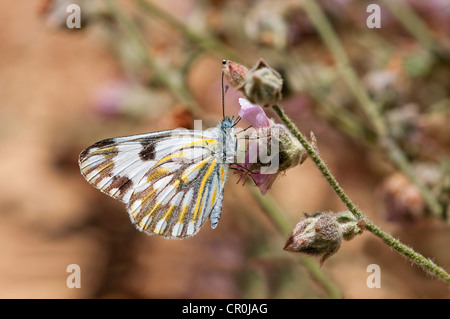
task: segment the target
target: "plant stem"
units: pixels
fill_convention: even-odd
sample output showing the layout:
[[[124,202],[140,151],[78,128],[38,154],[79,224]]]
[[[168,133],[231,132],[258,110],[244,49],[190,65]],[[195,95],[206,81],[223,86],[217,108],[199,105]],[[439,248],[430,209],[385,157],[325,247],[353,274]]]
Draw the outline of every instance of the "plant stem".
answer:
[[[360,220],[364,220],[366,225],[364,228],[383,240],[387,244],[420,266],[424,269],[450,283],[450,275],[443,269],[431,261],[383,231],[365,216],[359,208],[351,201],[332,174],[320,156],[298,129],[295,125],[278,105],[271,106],[293,135],[297,138],[308,153],[311,158],[340,198],[356,218]]]
[[[376,131],[381,135],[386,135],[387,131],[387,128],[380,114],[377,106],[369,97],[364,88],[360,83],[360,80],[351,66],[350,61],[338,37],[319,5],[313,0],[305,0],[303,3],[303,8],[318,31],[322,39],[329,49],[335,60],[337,69],[347,84],[353,94],[368,117],[372,122]]]
[[[313,0],[304,0],[303,7],[309,18],[314,25],[333,56],[339,72],[357,100],[359,105],[365,113],[367,117],[372,123],[377,134],[380,143],[387,151],[391,159],[418,189],[430,210],[435,216],[442,217],[443,209],[433,194],[415,175],[408,160],[403,152],[389,135],[389,131],[386,123],[379,110],[377,105],[372,101],[353,68],[345,51],[337,35],[319,5]]]
[[[287,236],[291,231],[292,228],[286,219],[269,195],[262,196],[259,190],[253,186],[248,188],[263,210],[280,233]],[[318,282],[327,292],[330,298],[336,299],[340,299],[341,295],[338,289],[320,269],[315,261],[308,257],[300,256],[299,260],[312,276],[316,282]]]
[[[435,45],[434,41],[433,36],[426,23],[411,9],[409,5],[401,1],[383,0],[383,4],[387,6],[392,15],[396,17],[408,32],[416,38],[418,42],[427,49],[431,51],[435,50]]]
[[[340,108],[331,101],[327,96],[326,89],[324,89],[317,76],[312,75],[313,72],[307,70],[301,66],[304,60],[297,54],[292,54],[286,62],[289,68],[296,70],[296,77],[303,81],[301,89],[297,87],[297,91],[305,91],[320,104],[327,121],[333,124],[346,134],[352,138],[365,142],[368,146],[373,147],[376,141],[376,135],[371,128],[366,127],[357,117],[344,108]],[[291,82],[295,82],[292,79]]]

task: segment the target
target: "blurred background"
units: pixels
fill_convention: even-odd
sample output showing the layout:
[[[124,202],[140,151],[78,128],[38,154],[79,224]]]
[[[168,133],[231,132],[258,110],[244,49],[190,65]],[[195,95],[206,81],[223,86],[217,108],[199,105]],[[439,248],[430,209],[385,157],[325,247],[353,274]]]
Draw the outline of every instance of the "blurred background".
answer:
[[[225,191],[223,212],[219,226],[214,231],[206,224],[194,238],[170,241],[138,232],[130,221],[124,205],[91,187],[79,173],[78,154],[92,143],[105,138],[193,126],[193,119],[202,119],[205,127],[215,125],[221,118],[221,61],[226,58],[251,67],[261,57],[284,77],[282,106],[304,134],[314,131],[321,155],[351,199],[380,227],[446,269],[450,271],[450,226],[448,222],[450,190],[450,67],[450,4],[444,0],[377,1],[381,9],[381,28],[367,28],[369,1],[340,0],[315,2],[351,62],[343,66],[317,29],[325,24],[310,1],[248,1],[226,0],[180,1],[39,0],[33,1],[0,1],[0,180],[0,298],[439,298],[450,298],[449,286],[421,270],[367,231],[346,243],[318,270],[326,279],[322,282],[305,267],[304,258],[282,250],[289,234],[279,230],[250,189],[252,182],[237,186],[238,176],[230,175]],[[336,212],[346,209],[310,159],[277,180],[265,198],[277,208],[291,228],[307,213],[330,210]],[[407,170],[384,147],[371,119],[364,111],[355,91],[362,92],[376,104],[392,138],[407,160]],[[72,2],[81,7],[81,29],[68,29],[66,8]],[[81,271],[81,288],[69,289],[66,284],[69,264],[79,264]],[[381,288],[367,288],[368,265],[377,263],[381,270]],[[231,87],[226,96],[226,114],[237,115],[239,92]],[[354,70],[358,77],[357,86],[350,87],[338,68]],[[417,183],[425,187],[429,198],[425,201]]]

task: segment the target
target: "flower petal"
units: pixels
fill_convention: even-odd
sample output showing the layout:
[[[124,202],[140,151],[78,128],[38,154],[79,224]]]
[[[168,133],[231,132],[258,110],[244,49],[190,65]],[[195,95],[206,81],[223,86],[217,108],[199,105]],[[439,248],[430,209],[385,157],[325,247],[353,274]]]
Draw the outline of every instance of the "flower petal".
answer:
[[[242,107],[238,113],[240,117],[246,120],[256,129],[262,127],[266,127],[270,126],[270,122],[267,116],[261,106],[250,103],[247,99],[239,98],[239,102]]]
[[[258,186],[260,190],[262,195],[265,195],[268,190],[270,189],[278,174],[266,174],[252,173],[251,176],[256,185]]]

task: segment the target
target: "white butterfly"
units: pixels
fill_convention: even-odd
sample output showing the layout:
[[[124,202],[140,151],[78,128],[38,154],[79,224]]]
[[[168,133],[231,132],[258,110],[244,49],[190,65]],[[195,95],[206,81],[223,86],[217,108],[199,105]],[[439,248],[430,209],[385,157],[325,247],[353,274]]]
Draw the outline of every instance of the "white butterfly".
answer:
[[[213,230],[217,225],[221,215],[224,187],[230,166],[235,160],[237,149],[237,140],[233,127],[239,122],[233,117],[225,117],[217,127],[204,131],[178,129],[131,136],[106,139],[98,142],[85,149],[79,156],[79,164],[82,174],[87,181],[103,192],[125,203],[131,219],[138,229],[149,234],[158,234],[167,238],[178,239],[194,236],[209,216]]]

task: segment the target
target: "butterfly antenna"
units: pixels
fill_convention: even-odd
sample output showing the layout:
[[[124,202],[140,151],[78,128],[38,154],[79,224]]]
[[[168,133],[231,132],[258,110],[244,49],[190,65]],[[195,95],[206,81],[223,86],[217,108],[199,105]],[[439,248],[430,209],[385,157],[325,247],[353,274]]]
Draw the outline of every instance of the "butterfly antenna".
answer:
[[[242,118],[239,116],[235,119],[237,120],[234,120],[234,124],[231,126],[234,127],[239,123]]]
[[[250,126],[246,127],[248,128],[242,129],[238,132],[237,131],[236,135],[240,133],[244,132],[253,126],[251,124]],[[240,117],[239,120],[240,122]]]
[[[221,83],[222,89],[222,104],[223,118],[225,118],[225,102],[224,95],[225,97],[224,81],[224,73],[222,69],[222,85]],[[223,59],[223,64],[226,63],[225,59],[224,61]]]

